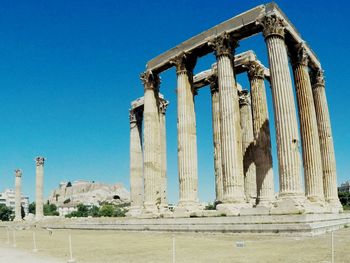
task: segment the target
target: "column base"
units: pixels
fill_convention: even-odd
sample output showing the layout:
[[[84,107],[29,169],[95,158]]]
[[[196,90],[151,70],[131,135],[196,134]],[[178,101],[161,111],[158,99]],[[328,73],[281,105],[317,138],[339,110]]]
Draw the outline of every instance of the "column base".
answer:
[[[252,208],[252,205],[248,203],[223,203],[216,206],[216,210],[228,216],[235,216],[240,215],[240,214],[242,210]]]
[[[198,202],[194,201],[180,201],[177,206],[174,207],[174,216],[186,215],[191,214],[198,213],[202,211],[203,211],[204,207]]]
[[[142,211],[142,207],[140,206],[132,206],[134,207],[130,207],[128,212],[126,214],[127,217],[136,217],[140,215],[141,215]]]
[[[332,199],[330,200],[326,200],[326,211],[329,213],[339,213],[343,212],[343,207],[340,202],[339,199]]]
[[[23,220],[20,218],[14,218],[13,222],[21,222]]]
[[[317,214],[326,213],[326,206],[324,201],[321,200],[323,199],[319,199],[316,201],[317,199],[311,199],[314,200],[314,201],[310,201],[310,199],[307,199],[304,206],[305,208],[305,213],[312,214]]]
[[[280,197],[273,203],[273,207],[271,209],[271,215],[288,214],[302,214],[306,213],[305,203],[307,202],[306,197],[300,194],[292,195],[294,194],[286,194],[284,195],[280,195]]]

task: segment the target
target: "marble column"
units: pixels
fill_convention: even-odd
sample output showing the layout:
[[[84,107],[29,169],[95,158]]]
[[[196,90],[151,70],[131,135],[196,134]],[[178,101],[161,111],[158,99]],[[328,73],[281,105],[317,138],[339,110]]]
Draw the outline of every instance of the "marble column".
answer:
[[[134,109],[130,110],[129,119],[130,117],[130,189],[131,205],[129,211],[128,211],[131,216],[133,216],[141,213],[143,204],[144,191],[143,180],[143,163],[142,140],[142,127],[143,109],[141,107]]]
[[[197,152],[196,120],[194,104],[194,98],[195,92],[193,88],[193,69],[197,60],[189,55],[183,53],[171,61],[176,66],[177,80],[177,116],[178,144],[178,161],[179,183],[180,192],[179,197],[178,209],[189,211],[194,211],[199,208],[198,193],[198,175]]]
[[[20,221],[22,220],[21,209],[21,180],[22,172],[20,169],[16,169],[15,172],[15,216],[14,221]]]
[[[213,133],[214,155],[214,159],[215,181],[215,186],[216,196],[215,203],[217,204],[222,203],[223,199],[223,178],[222,173],[221,150],[221,144],[220,137],[221,139],[220,130],[220,112],[219,97],[219,93],[217,80],[216,73],[215,76],[210,79],[210,84],[212,104],[212,121]]]
[[[265,206],[269,207],[274,199],[274,185],[273,170],[271,148],[270,130],[268,109],[265,86],[264,79],[264,67],[260,63],[255,61],[249,64],[248,75],[250,81],[253,123],[253,130],[255,142],[254,158],[256,167],[257,187],[257,206]]]
[[[219,97],[219,102],[221,117],[220,125],[221,143],[221,151],[223,182],[223,203],[217,206],[217,210],[225,210],[230,213],[239,215],[241,207],[246,204],[244,189],[243,160],[242,153],[242,145],[238,96],[235,77],[233,69],[233,50],[237,43],[226,32],[214,39],[211,43],[213,47],[217,61]]]
[[[305,49],[302,44],[297,46],[292,58],[295,85],[297,97],[298,109],[300,124],[300,130],[302,146],[302,153],[304,170],[305,186],[305,194],[309,201],[321,203],[324,201],[323,187],[322,164],[316,115],[308,66],[308,56]]]
[[[333,141],[328,105],[325,90],[325,84],[323,71],[320,69],[313,73],[313,95],[315,107],[318,129],[323,170],[323,175],[324,193],[325,199],[328,203],[331,212],[335,212],[342,211],[342,207],[339,201],[337,189],[337,184],[336,165]]]
[[[167,170],[166,139],[166,110],[168,106],[169,102],[164,100],[160,102],[159,122],[160,120],[160,144],[161,172],[161,186],[160,193],[161,197],[160,204],[162,210],[166,209],[168,208],[167,191]]]
[[[158,207],[160,203],[160,184],[161,180],[160,147],[159,114],[159,77],[148,71],[140,75],[144,85],[144,159],[144,212],[153,214],[158,213]]]
[[[299,142],[297,118],[291,77],[290,74],[286,47],[284,39],[284,25],[283,20],[275,15],[271,15],[262,19],[263,33],[267,47],[270,69],[275,118],[279,173],[280,190],[279,194],[280,202],[279,209],[275,209],[274,213],[301,213],[305,211],[302,204],[305,199],[302,189],[301,178],[301,160],[299,148]]]
[[[45,158],[43,157],[36,157],[35,162],[36,160],[36,214],[35,218],[38,220],[42,219],[44,215],[43,212],[43,184],[44,170],[44,166]]]
[[[256,173],[256,167],[254,157],[255,144],[254,139],[253,130],[252,113],[250,95],[248,90],[242,90],[239,94],[240,116],[242,143],[243,164],[244,174],[244,185],[246,200],[255,206],[257,194]]]

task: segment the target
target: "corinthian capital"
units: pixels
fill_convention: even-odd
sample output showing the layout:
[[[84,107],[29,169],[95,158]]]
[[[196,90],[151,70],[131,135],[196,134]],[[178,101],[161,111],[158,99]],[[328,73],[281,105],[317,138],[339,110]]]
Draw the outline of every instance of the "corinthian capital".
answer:
[[[318,69],[313,72],[312,71],[311,77],[314,89],[315,88],[320,86],[324,87],[325,85],[324,71],[322,69]]]
[[[211,41],[208,42],[209,45],[212,46],[215,52],[215,55],[217,58],[221,56],[228,56],[232,57],[234,53],[234,49],[238,46],[238,41],[237,41],[230,35],[226,32],[218,36]]]
[[[264,68],[262,64],[257,61],[253,61],[248,64],[248,76],[250,80],[255,79],[253,78],[257,78],[264,79],[265,77],[264,72]]]
[[[36,157],[35,162],[36,160],[36,166],[43,166],[46,159],[43,157]]]
[[[285,33],[284,30],[285,29],[284,20],[276,15],[274,13],[273,15],[267,16],[266,17],[262,19],[261,23],[263,27],[263,34],[265,38],[272,36],[278,36],[282,38],[284,38]]]
[[[296,45],[296,49],[295,56],[292,56],[292,61],[294,65],[301,65],[306,66],[308,65],[309,57],[306,50],[304,44],[302,43],[300,43]]]
[[[15,172],[15,176],[17,177],[21,177],[22,175],[22,170],[20,169],[16,169]]]
[[[140,78],[143,83],[145,89],[157,89],[159,88],[160,80],[159,76],[153,73],[153,72],[149,70],[142,73],[141,72]]]
[[[208,81],[210,86],[210,90],[212,95],[217,92],[219,91],[218,84],[217,72],[215,72],[215,73],[211,75],[208,79]]]
[[[129,117],[130,123],[134,123],[137,122],[136,114],[134,110],[130,110],[129,113]]]
[[[248,90],[241,90],[241,92],[240,90],[238,94],[239,96],[239,104],[240,106],[245,105],[250,105],[251,101],[250,99],[250,95]]]
[[[192,74],[194,66],[195,66],[196,62],[196,57],[191,55],[184,52],[182,52],[182,53],[175,57],[170,60],[170,63],[176,67],[176,72],[178,75],[182,73]]]
[[[160,109],[160,114],[161,112],[164,116],[165,115],[167,108],[169,104],[169,101],[163,100],[165,101],[161,101],[160,103],[160,107],[159,105]]]

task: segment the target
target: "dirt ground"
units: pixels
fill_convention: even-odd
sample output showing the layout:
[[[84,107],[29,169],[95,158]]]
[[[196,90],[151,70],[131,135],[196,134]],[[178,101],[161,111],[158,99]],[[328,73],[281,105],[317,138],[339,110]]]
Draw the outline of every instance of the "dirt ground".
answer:
[[[173,234],[169,233],[111,231],[101,230],[55,230],[51,233],[47,230],[34,230],[38,249],[37,255],[51,257],[66,263],[69,258],[69,247],[68,238],[71,233],[73,252],[73,256],[77,262],[91,263],[128,262],[258,262],[324,262],[331,262],[331,233],[313,237],[290,237],[275,235],[236,234],[180,233]],[[350,228],[334,231],[334,262],[350,262]],[[15,231],[16,249],[33,254],[33,230],[19,230]],[[0,228],[0,247],[5,248],[13,247],[13,231],[9,230],[10,243],[6,244],[8,240],[6,228]],[[173,261],[173,236],[175,243],[175,261]],[[237,247],[237,242],[244,243],[244,247]]]

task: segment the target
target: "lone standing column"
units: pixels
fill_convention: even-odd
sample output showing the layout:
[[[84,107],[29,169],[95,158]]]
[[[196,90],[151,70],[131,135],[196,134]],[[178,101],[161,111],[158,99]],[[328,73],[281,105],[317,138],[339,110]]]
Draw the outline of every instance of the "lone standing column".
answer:
[[[142,120],[143,110],[140,108],[130,110],[130,165],[130,186],[131,206],[129,212],[130,216],[140,214],[142,210],[143,200],[143,191],[144,193],[143,184],[143,167],[142,144]]]
[[[247,90],[242,90],[239,94],[240,116],[242,140],[243,163],[244,173],[244,183],[245,193],[247,201],[255,206],[257,194],[256,175],[256,169],[254,157],[254,149],[255,147],[253,131],[252,115],[250,95]]]
[[[296,50],[293,63],[293,67],[299,114],[301,139],[302,143],[302,152],[304,168],[305,186],[305,193],[307,198],[313,203],[317,202],[321,205],[324,201],[323,186],[322,164],[316,115],[312,91],[309,73],[308,70],[308,56],[305,49],[302,44],[296,47]]]
[[[251,89],[252,112],[253,118],[253,129],[255,141],[254,159],[256,166],[257,188],[257,206],[263,206],[270,207],[274,198],[274,184],[272,162],[270,131],[268,110],[264,80],[264,67],[258,62],[252,62],[249,66],[248,73]]]
[[[161,163],[161,187],[160,192],[161,198],[160,202],[162,203],[160,205],[163,210],[168,208],[167,193],[167,167],[166,146],[166,110],[169,103],[168,101],[162,101],[160,104],[160,110],[159,114],[160,114],[159,118],[160,122],[160,149],[161,155],[160,153]]]
[[[219,93],[217,80],[217,77],[213,77],[210,81],[210,85],[212,102],[212,121],[213,131],[214,153],[214,160],[215,178],[215,182],[216,198],[215,203],[217,204],[222,203],[223,199],[223,178],[222,173],[221,150],[221,144],[220,137],[221,139],[220,130],[220,116]]]
[[[36,219],[39,220],[43,218],[43,184],[44,170],[44,166],[45,158],[43,157],[37,157],[36,160]]]
[[[14,221],[20,221],[22,220],[21,209],[21,180],[22,172],[20,169],[16,169],[15,172],[15,216]]]
[[[280,183],[279,204],[273,213],[300,213],[306,211],[303,207],[304,195],[302,191],[301,180],[301,161],[299,147],[298,127],[297,120],[292,83],[288,63],[288,59],[284,37],[284,27],[283,20],[275,15],[267,16],[262,22],[263,26],[263,34],[267,45],[272,86],[272,91],[274,106],[278,156]]]
[[[144,203],[145,213],[158,214],[158,207],[160,203],[160,184],[161,180],[160,147],[159,118],[159,77],[152,74],[149,70],[141,75],[144,86]]]
[[[183,53],[174,59],[172,62],[176,67],[177,79],[177,111],[178,147],[178,165],[180,194],[179,203],[177,209],[188,211],[194,211],[199,209],[198,194],[198,179],[197,148],[196,121],[194,103],[193,76],[193,69],[195,65],[196,59]]]
[[[320,69],[314,72],[313,90],[313,95],[315,106],[318,128],[322,161],[323,171],[324,195],[326,200],[329,204],[329,210],[332,212],[337,212],[342,211],[342,207],[339,201],[337,189],[336,163],[334,149],[329,112],[325,90],[325,84],[323,71]]]
[[[238,96],[235,78],[233,68],[233,50],[237,43],[226,33],[214,38],[212,45],[215,51],[215,55],[217,59],[219,96],[219,101],[221,116],[220,128],[221,140],[221,150],[223,181],[223,204],[218,205],[216,209],[225,211],[231,214],[239,214],[242,206],[247,206],[245,200],[243,167],[242,146]]]

